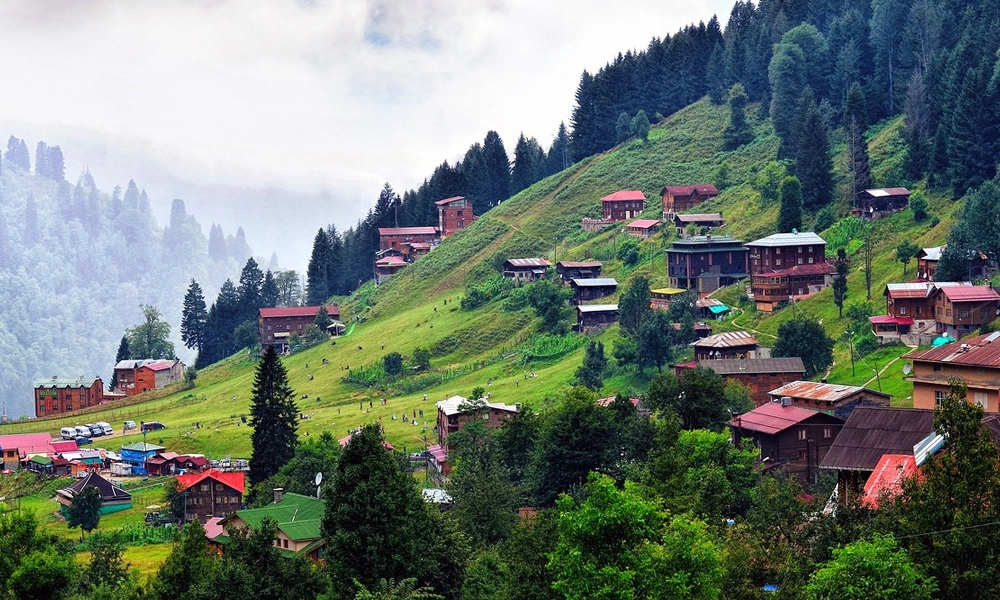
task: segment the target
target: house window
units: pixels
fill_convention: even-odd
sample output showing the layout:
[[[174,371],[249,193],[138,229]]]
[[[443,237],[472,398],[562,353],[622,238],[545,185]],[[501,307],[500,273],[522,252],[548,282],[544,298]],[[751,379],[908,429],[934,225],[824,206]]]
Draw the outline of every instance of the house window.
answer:
[[[942,366],[939,364],[934,364],[933,367],[933,371],[938,372],[939,372],[942,370]]]
[[[921,307],[919,306],[917,306],[915,311],[915,315],[918,316],[922,315],[921,314]]]
[[[797,264],[802,265],[803,263],[803,259],[802,257],[798,257],[797,262]]]
[[[901,308],[900,306],[899,313],[901,315],[906,315],[906,308],[907,307],[903,306]]]
[[[279,548],[281,547],[281,540],[279,539],[275,539],[275,546]]]
[[[935,405],[940,406],[948,394],[944,391],[937,390],[939,391],[935,391]]]
[[[952,315],[952,310],[947,308],[945,317],[951,317]]]
[[[777,266],[781,266],[782,262],[782,260],[780,257],[776,257],[775,260],[775,265]]]
[[[200,491],[205,492],[209,491],[210,487],[208,483],[202,483],[200,486]]]
[[[809,253],[813,253],[814,251],[814,247],[812,246],[810,246],[808,250]]]
[[[215,486],[216,491],[222,491],[223,489],[223,485],[220,483],[216,483]]]
[[[985,410],[988,409],[988,394],[985,392],[974,392],[974,402]]]
[[[824,439],[828,439],[832,438],[832,427],[824,427],[823,430],[823,437]]]
[[[805,449],[800,449],[798,452],[798,460],[801,461],[806,460],[807,456],[807,450]]]
[[[803,246],[802,248],[801,246],[797,248],[797,252],[800,254],[804,253],[803,252]]]
[[[968,318],[969,316],[969,311],[967,310],[961,310],[963,311],[959,311],[959,317],[962,318]]]
[[[814,262],[814,258],[811,256],[808,257],[808,262],[809,264],[813,264]]]
[[[798,440],[803,441],[807,439],[807,434],[805,429],[800,429],[798,432]]]
[[[288,542],[287,538],[282,540],[283,544],[283,548],[287,549],[289,545],[288,546]]]

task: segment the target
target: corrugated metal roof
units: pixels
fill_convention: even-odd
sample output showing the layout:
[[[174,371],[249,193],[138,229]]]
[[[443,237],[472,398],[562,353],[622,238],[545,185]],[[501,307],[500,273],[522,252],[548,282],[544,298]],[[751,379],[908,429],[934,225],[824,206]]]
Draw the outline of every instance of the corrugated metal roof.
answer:
[[[717,299],[709,298],[697,299],[694,305],[698,308],[709,308],[715,306],[727,306]]]
[[[754,276],[769,277],[792,276],[802,276],[826,274],[832,274],[836,272],[836,268],[825,260],[817,263],[811,264],[796,265],[786,269],[758,273]]]
[[[645,201],[645,195],[640,190],[622,190],[601,198],[601,202],[630,201],[634,201],[638,200]]]
[[[853,411],[821,463],[821,468],[872,471],[884,454],[912,455],[914,446],[934,430],[934,410],[858,406]]]
[[[826,420],[835,419],[842,422],[841,419],[816,411],[793,406],[782,406],[780,402],[772,402],[762,405],[742,415],[736,417],[729,422],[730,426],[740,429],[769,434],[775,434],[808,420],[818,418]]]
[[[994,332],[975,337],[959,344],[949,344],[921,351],[913,352],[903,356],[902,358],[916,361],[939,362],[989,367],[1000,367],[1000,343],[996,343],[1000,336],[1000,332]]]
[[[661,221],[654,219],[638,219],[628,224],[627,227],[631,228],[648,229],[660,225]]]
[[[465,200],[465,197],[461,196],[456,196],[444,199],[435,202],[435,205],[439,206],[443,206],[460,200]]]
[[[69,378],[51,377],[53,378],[37,380],[34,386],[36,388],[50,389],[55,388],[69,388],[73,389],[80,388],[89,388],[100,378],[89,378],[85,377]]]
[[[559,261],[556,265],[565,268],[597,268],[602,267],[602,263],[599,261]]]
[[[939,261],[942,253],[946,245],[928,248],[922,248],[921,252],[917,256],[918,259],[929,261]]]
[[[681,196],[691,196],[696,192],[701,195],[718,195],[718,190],[713,184],[697,184],[696,185],[676,186],[665,186],[661,191],[661,196],[668,191],[676,197]]]
[[[618,282],[613,278],[591,278],[587,279],[575,278],[571,280],[571,285],[578,287],[594,287],[617,286]]]
[[[864,503],[875,508],[882,497],[892,497],[899,493],[903,480],[917,473],[917,465],[912,455],[898,454],[884,454],[879,460],[864,487]]]
[[[944,287],[939,290],[952,302],[964,302],[991,301],[1000,300],[1000,296],[991,286],[969,286]]]
[[[438,231],[437,227],[427,226],[422,226],[418,227],[378,228],[379,236],[408,235],[419,235],[423,236],[428,235],[436,235]]]
[[[892,188],[868,189],[862,192],[874,197],[882,197],[908,195],[911,193],[908,189],[900,187]]]
[[[721,213],[700,213],[698,214],[678,214],[674,216],[675,221],[686,223],[715,222],[723,221],[723,217]]]
[[[884,396],[889,399],[889,395],[863,387],[806,381],[796,381],[772,390],[768,394],[775,397],[786,396],[803,399],[824,401],[833,403],[863,391],[868,394]]]
[[[245,489],[245,478],[243,472],[224,472],[213,469],[209,469],[201,473],[188,475],[177,475],[178,491],[187,489],[206,479],[211,479],[224,484],[231,488],[243,493]]]
[[[747,243],[746,246],[775,247],[821,244],[825,246],[826,242],[814,232],[800,232],[798,233],[779,233]]]
[[[698,361],[698,366],[710,369],[720,375],[737,374],[745,373],[750,374],[792,373],[804,375],[805,369],[801,358],[796,357],[780,358],[736,359],[711,359]]]
[[[288,307],[260,308],[259,313],[261,317],[268,318],[300,317],[315,317],[320,307],[318,306],[305,306],[301,307]],[[326,310],[329,315],[340,315],[339,305],[327,305]]]
[[[751,345],[757,345],[757,340],[749,333],[745,331],[737,331],[735,332],[724,332],[717,334],[695,341],[691,345],[697,348],[723,348],[744,346]]]
[[[514,267],[548,267],[552,265],[547,259],[536,257],[534,258],[515,258],[507,259],[507,263]]]
[[[920,282],[892,283],[886,285],[886,289],[884,294],[893,299],[918,298],[925,298],[931,296],[937,289],[949,287],[972,286],[972,282],[935,282],[924,281]]]
[[[588,305],[578,305],[577,308],[580,313],[589,313],[618,311],[618,304],[590,304]]]

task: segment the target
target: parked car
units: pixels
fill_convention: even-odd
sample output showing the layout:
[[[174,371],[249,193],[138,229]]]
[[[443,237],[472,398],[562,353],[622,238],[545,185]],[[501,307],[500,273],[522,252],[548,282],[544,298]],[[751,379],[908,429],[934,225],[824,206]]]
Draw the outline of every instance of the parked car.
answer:
[[[146,432],[164,429],[166,426],[160,422],[156,421],[152,421],[150,422],[143,422],[141,426],[141,431]]]
[[[136,428],[136,424],[134,420],[129,420],[125,421],[123,426],[123,430],[135,430]]]
[[[86,427],[90,428],[91,437],[99,437],[104,435],[104,431],[102,427],[96,424],[87,424]]]
[[[96,425],[102,428],[104,435],[111,435],[114,433],[111,425],[107,422],[97,422]]]
[[[81,437],[85,437],[89,438],[91,436],[91,432],[89,427],[83,425],[79,425],[75,427],[77,432],[77,436]]]
[[[92,440],[88,437],[82,436],[78,436],[75,440],[78,446],[80,446],[87,445],[92,443]]]

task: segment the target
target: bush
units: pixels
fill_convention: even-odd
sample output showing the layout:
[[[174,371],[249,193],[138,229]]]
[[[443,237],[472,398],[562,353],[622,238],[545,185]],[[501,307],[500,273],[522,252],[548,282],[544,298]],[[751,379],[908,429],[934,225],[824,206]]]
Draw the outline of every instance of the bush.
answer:
[[[917,190],[910,195],[909,206],[913,213],[914,219],[917,223],[923,220],[927,217],[927,210],[928,204],[926,196],[922,191]]]
[[[621,243],[617,252],[616,257],[620,260],[627,266],[634,266],[638,263],[640,258],[639,243],[632,238],[628,238]]]

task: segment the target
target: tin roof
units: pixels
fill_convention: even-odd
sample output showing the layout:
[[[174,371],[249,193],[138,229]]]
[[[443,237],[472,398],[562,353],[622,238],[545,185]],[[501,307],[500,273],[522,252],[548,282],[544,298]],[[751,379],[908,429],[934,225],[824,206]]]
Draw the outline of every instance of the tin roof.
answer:
[[[461,200],[465,200],[465,196],[455,196],[449,198],[443,199],[435,202],[435,205],[439,206],[443,206]]]
[[[589,313],[610,312],[618,310],[618,304],[590,304],[588,305],[578,305],[577,308],[580,313]]]
[[[458,408],[469,400],[464,397],[456,395],[436,403],[436,407],[447,416],[458,414],[462,411]],[[518,413],[518,407],[515,405],[510,405],[496,402],[492,403],[488,402],[484,405],[489,408],[499,410]]]
[[[939,261],[942,253],[946,245],[941,246],[928,248],[922,248],[921,252],[917,256],[918,259],[929,261]]]
[[[417,235],[423,236],[430,235],[437,235],[438,231],[437,227],[427,226],[421,226],[419,227],[405,227],[383,228],[378,229],[380,236]]]
[[[720,375],[737,374],[759,374],[782,373],[792,373],[804,375],[805,369],[801,358],[796,357],[780,358],[736,359],[711,359],[698,361],[697,366],[710,369]]]
[[[21,457],[27,453],[43,453],[48,454],[56,452],[52,446],[53,439],[49,433],[29,433],[27,434],[18,434],[0,435],[0,449],[17,449]]]
[[[686,223],[719,222],[724,220],[721,213],[701,213],[699,214],[676,214],[674,217],[675,221]]]
[[[943,287],[939,290],[952,302],[974,302],[993,301],[1000,300],[1000,295],[990,286],[971,286],[963,286]]]
[[[826,245],[825,241],[815,233],[811,232],[799,232],[797,233],[779,233],[747,243],[746,246],[775,247],[809,245],[819,244]]]
[[[243,493],[245,489],[245,480],[244,473],[240,471],[232,472],[224,472],[213,469],[209,469],[201,473],[186,475],[178,475],[176,479],[178,483],[178,491],[182,491],[191,487],[206,479],[211,479],[219,482],[233,489]]]
[[[640,190],[622,190],[601,198],[601,202],[632,201],[645,201],[645,195]]]
[[[967,286],[972,286],[971,282],[939,282],[921,281],[919,282],[891,283],[886,285],[885,295],[892,299],[923,298],[927,298],[938,289],[946,287]]]
[[[864,190],[863,193],[873,197],[882,197],[908,195],[911,193],[908,189],[900,187],[892,188],[868,189]]]
[[[775,434],[811,419],[829,420],[834,419],[843,424],[843,420],[821,412],[793,406],[782,406],[780,402],[769,402],[734,418],[729,423],[731,427],[768,434]]]
[[[302,306],[298,307],[289,307],[259,308],[260,317],[265,318],[305,317],[315,317],[319,310],[320,306]],[[327,314],[331,315],[340,315],[339,305],[326,305]]]
[[[54,388],[63,389],[90,388],[100,377],[89,378],[85,377],[68,378],[53,377],[48,379],[41,379],[36,381],[34,386],[35,388],[50,389]]]
[[[599,261],[560,261],[555,264],[564,268],[597,268],[602,267],[602,263]]]
[[[571,285],[578,287],[594,287],[617,286],[618,282],[613,278],[591,278],[587,279],[575,278],[571,280]]]
[[[1000,336],[1000,332],[994,332],[972,338],[960,344],[949,344],[907,354],[901,358],[917,361],[939,362],[989,367],[1000,367],[1000,343],[996,343]]]
[[[507,263],[514,267],[548,267],[552,265],[547,259],[536,257],[534,258],[515,258],[507,259]]]
[[[686,289],[666,287],[664,288],[659,288],[650,290],[651,294],[672,295],[687,293]]]
[[[836,272],[835,267],[826,260],[811,264],[796,265],[786,269],[758,273],[755,275],[764,277],[787,276],[802,276],[826,274],[831,274]]]
[[[380,259],[375,262],[375,266],[404,266],[408,263],[401,257],[399,256],[387,256]]]
[[[627,227],[631,228],[644,229],[649,229],[658,226],[661,222],[656,219],[638,219],[628,224]]]
[[[821,468],[832,469],[873,471],[884,454],[894,454],[913,455],[913,447],[934,430],[934,410],[859,406],[854,409],[821,463]]]
[[[701,339],[691,343],[691,345],[697,348],[721,348],[738,347],[750,345],[756,346],[758,342],[751,334],[745,331],[737,331],[735,332],[724,332]]]
[[[878,316],[871,316],[868,320],[874,324],[885,324],[908,325],[914,325],[914,319],[906,317],[896,317],[889,315],[882,315]]]
[[[661,196],[668,191],[675,196],[691,196],[696,192],[702,195],[718,195],[718,190],[713,184],[697,184],[695,185],[671,186],[665,186],[661,191]]]
[[[918,470],[914,456],[910,454],[893,454],[889,453],[882,455],[868,479],[864,487],[864,494],[863,503],[873,508],[877,507],[878,502],[883,496],[892,497],[899,493],[903,480],[916,474]]]
[[[884,393],[857,386],[813,382],[809,381],[795,381],[770,391],[768,394],[775,397],[786,396],[797,398],[822,401],[834,403],[863,391],[869,394],[883,396],[888,399],[889,395]]]

